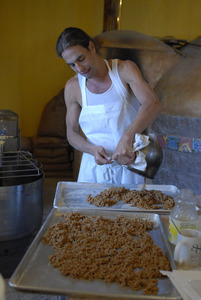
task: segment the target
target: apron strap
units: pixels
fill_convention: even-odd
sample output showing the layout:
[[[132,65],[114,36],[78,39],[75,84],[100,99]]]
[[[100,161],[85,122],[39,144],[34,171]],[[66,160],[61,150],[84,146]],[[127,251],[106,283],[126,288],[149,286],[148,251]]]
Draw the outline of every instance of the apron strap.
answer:
[[[120,77],[118,80],[117,75],[113,70],[115,70],[116,67],[116,72],[118,72],[118,65],[116,65],[118,61],[118,59],[113,59],[112,62],[112,71],[107,60],[104,59],[105,62],[107,66],[109,71],[109,75],[119,95],[125,102],[126,103],[128,103],[127,94],[125,89],[123,89],[123,85],[122,87],[120,81],[119,83]],[[138,98],[134,98],[134,101],[132,101],[132,106],[136,112],[139,110],[139,103],[137,99]]]
[[[78,77],[80,85],[82,98],[82,107],[86,107],[87,106],[86,91],[86,79],[85,77],[80,75],[79,73],[78,76]]]
[[[118,81],[114,73],[111,69],[107,60],[104,59],[105,62],[107,66],[109,71],[109,75],[112,81],[113,82],[116,89],[121,98],[122,98],[127,101],[126,99],[126,95],[123,90]],[[113,68],[113,67],[117,60],[112,60],[112,70]]]

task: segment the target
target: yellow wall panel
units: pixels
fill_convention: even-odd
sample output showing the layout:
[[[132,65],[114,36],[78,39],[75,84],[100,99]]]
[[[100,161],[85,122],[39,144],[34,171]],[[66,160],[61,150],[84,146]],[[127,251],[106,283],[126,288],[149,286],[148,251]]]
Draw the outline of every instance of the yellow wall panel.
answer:
[[[103,0],[56,0],[4,0],[0,2],[0,13],[1,39],[0,52],[1,65],[0,82],[0,109],[10,109],[16,112],[19,116],[19,124],[22,135],[31,136],[36,134],[43,109],[46,103],[63,88],[66,82],[74,73],[66,66],[64,61],[57,57],[55,50],[56,41],[63,28],[71,26],[80,27],[93,36],[97,35],[102,31],[103,23]]]
[[[133,30],[156,37],[172,36],[179,39],[191,40],[201,35],[201,1],[199,0],[129,0],[122,0],[123,5],[122,6],[121,16],[120,29],[125,30]]]

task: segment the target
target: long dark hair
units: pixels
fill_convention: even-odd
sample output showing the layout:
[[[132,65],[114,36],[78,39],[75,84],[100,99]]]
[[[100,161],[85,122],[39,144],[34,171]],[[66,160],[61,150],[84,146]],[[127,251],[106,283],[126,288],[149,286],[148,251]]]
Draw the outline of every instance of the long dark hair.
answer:
[[[78,45],[85,47],[83,48],[88,48],[89,44],[89,43],[91,40],[94,44],[97,51],[98,51],[99,47],[98,43],[92,39],[89,35],[82,30],[78,28],[74,27],[70,27],[65,29],[64,30],[60,35],[58,38],[56,45],[56,52],[59,57],[62,57],[62,52],[68,48],[68,47]]]

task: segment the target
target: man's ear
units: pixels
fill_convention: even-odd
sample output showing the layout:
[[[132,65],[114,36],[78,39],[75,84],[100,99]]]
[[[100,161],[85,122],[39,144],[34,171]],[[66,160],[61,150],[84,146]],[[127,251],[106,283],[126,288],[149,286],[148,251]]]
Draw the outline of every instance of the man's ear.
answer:
[[[94,41],[89,41],[89,46],[88,47],[89,51],[94,51],[95,50],[95,46],[93,42]]]

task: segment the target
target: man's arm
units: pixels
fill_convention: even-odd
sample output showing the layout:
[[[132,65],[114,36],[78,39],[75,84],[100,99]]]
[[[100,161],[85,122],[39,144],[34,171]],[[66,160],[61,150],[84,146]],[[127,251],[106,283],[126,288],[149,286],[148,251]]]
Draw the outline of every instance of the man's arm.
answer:
[[[93,155],[97,164],[106,164],[111,163],[111,157],[105,152],[104,148],[98,145],[94,145],[87,141],[80,133],[79,118],[81,110],[81,104],[82,102],[81,97],[81,93],[78,81],[77,76],[75,76],[68,81],[65,87],[64,95],[67,111],[66,117],[67,133],[67,137],[68,141],[73,147],[81,152],[85,152]]]
[[[144,80],[139,69],[136,64],[131,61],[119,61],[118,69],[120,77],[126,88],[130,90],[135,96],[141,104],[140,109],[135,119],[131,124],[125,131],[119,142],[115,151],[112,158],[121,164],[129,164],[134,162],[135,156],[133,153],[132,149],[135,133],[142,133],[153,121],[156,117],[160,110],[160,103],[156,94],[151,88]]]

